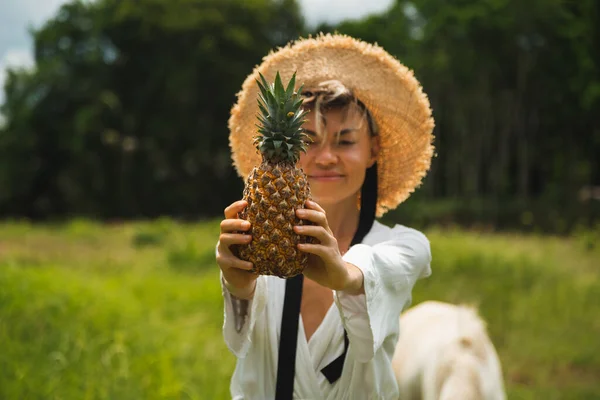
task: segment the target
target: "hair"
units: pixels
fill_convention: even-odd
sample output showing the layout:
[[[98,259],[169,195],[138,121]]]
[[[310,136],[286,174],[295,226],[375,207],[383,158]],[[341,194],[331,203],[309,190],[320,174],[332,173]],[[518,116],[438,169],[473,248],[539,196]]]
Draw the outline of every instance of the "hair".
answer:
[[[371,137],[378,136],[378,128],[368,109],[354,94],[351,90],[338,80],[330,80],[322,82],[315,87],[303,90],[303,109],[315,112],[317,134],[326,138],[327,130],[321,131],[319,122],[327,123],[322,112],[333,109],[343,109],[343,121],[347,118],[348,113],[353,104],[361,112],[368,125],[368,132]],[[375,219],[378,195],[378,184],[377,163],[367,169],[364,182],[361,189],[359,199],[360,216],[357,230],[350,246],[361,242],[370,230]]]
[[[369,135],[373,137],[378,135],[378,129],[369,111],[364,104],[355,96],[351,90],[338,80],[330,80],[322,82],[315,87],[303,90],[303,109],[315,112],[315,121],[326,124],[325,112],[332,109],[343,109],[343,121],[347,118],[349,112],[353,105],[360,111],[367,122],[368,126]],[[317,133],[325,137],[327,131],[321,132],[320,128],[321,124],[317,122]]]

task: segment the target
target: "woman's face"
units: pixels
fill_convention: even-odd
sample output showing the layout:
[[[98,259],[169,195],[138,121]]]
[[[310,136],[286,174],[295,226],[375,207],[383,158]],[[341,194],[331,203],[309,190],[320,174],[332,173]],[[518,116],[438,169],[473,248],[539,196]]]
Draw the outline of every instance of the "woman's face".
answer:
[[[366,117],[357,106],[352,105],[347,108],[335,108],[322,113],[321,128],[317,129],[314,111],[309,112],[303,128],[312,141],[307,146],[307,154],[301,153],[299,164],[308,177],[312,196],[317,203],[326,206],[336,205],[350,198],[356,199],[365,178],[366,169],[375,163],[378,150],[377,138],[370,135]],[[323,135],[316,133],[323,131]]]

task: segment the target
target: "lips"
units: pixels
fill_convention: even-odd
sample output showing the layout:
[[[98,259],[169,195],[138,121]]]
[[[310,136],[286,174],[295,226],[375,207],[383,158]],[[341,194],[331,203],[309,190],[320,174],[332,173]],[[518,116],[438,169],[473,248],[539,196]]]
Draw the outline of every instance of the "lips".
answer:
[[[316,175],[308,175],[311,177],[316,178],[320,178],[337,177],[341,177],[344,175],[338,174],[318,174]]]
[[[330,181],[339,180],[343,178],[344,176],[340,174],[336,173],[317,173],[319,174],[309,175],[309,179],[320,181]]]

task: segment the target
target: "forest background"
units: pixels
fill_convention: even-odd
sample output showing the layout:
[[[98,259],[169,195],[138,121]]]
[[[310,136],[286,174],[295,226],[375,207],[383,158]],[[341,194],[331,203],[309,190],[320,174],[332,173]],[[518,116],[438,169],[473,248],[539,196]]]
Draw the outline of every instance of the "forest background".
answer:
[[[435,0],[393,1],[389,9],[373,15],[316,26],[308,24],[295,0],[71,0],[31,32],[34,61],[31,68],[8,68],[5,78],[4,101],[0,108],[0,399],[227,399],[235,360],[222,339],[223,303],[214,252],[224,207],[241,197],[243,184],[232,167],[226,122],[243,80],[270,50],[303,35],[337,31],[380,44],[415,72],[431,102],[436,123],[436,156],[422,187],[382,222],[421,228],[431,242],[433,275],[415,284],[412,306],[431,299],[477,306],[500,357],[509,400],[600,400],[600,124],[600,2],[593,0]],[[9,33],[0,22],[0,44]]]
[[[242,181],[233,170],[228,143],[227,118],[243,80],[268,51],[302,35],[339,31],[383,46],[416,73],[430,99],[436,123],[436,157],[422,187],[387,220],[420,227],[441,224],[560,233],[584,226],[593,228],[600,215],[600,6],[594,1],[530,0],[497,0],[446,2],[427,0],[395,2],[388,11],[361,19],[308,28],[294,0],[213,1],[197,0],[125,2],[105,0],[66,3],[55,16],[33,31],[35,69],[8,69],[0,132],[0,217],[40,220],[83,217],[101,220],[139,219],[166,216],[187,220],[220,216],[224,206],[241,197]]]

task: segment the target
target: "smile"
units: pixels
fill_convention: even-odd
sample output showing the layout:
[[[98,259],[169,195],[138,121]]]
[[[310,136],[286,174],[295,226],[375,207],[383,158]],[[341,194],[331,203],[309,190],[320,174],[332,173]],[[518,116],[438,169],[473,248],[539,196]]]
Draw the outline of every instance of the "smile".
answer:
[[[309,179],[319,181],[335,181],[343,179],[345,177],[342,175],[309,175]]]

